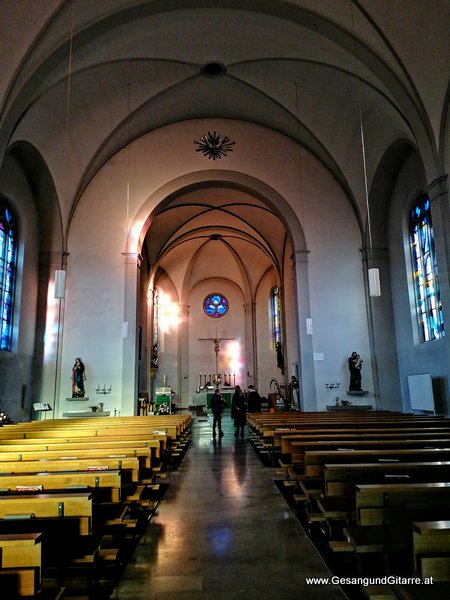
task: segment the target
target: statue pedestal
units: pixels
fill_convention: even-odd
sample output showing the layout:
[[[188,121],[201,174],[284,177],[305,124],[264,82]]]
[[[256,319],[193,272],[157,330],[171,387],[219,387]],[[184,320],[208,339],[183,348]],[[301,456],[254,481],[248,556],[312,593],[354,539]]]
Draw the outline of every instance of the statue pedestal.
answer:
[[[80,410],[82,411],[72,411],[64,412],[63,415],[64,418],[82,418],[103,417],[110,416],[110,411],[97,411],[95,412],[91,410],[90,411],[86,411]]]
[[[352,404],[350,405],[345,406],[339,405],[340,406],[331,405],[333,406],[327,405],[327,408],[326,406],[327,411],[338,412],[345,412],[366,411],[371,410],[373,409],[372,405],[356,405]]]
[[[346,392],[347,395],[352,396],[365,396],[369,394],[369,390],[351,391],[350,390]]]

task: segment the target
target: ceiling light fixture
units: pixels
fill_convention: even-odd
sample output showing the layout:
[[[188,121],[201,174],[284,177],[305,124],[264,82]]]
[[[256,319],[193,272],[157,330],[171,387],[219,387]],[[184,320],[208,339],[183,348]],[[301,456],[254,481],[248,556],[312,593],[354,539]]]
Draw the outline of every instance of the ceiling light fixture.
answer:
[[[232,152],[233,150],[232,146],[236,143],[226,136],[222,136],[214,131],[213,133],[209,132],[201,137],[200,141],[194,140],[194,144],[199,146],[196,150],[196,152],[201,152],[209,159],[217,160],[227,156],[228,152]]]
[[[370,264],[373,265],[373,249],[371,223],[368,186],[366,155],[366,150],[362,115],[360,83],[357,77],[357,97],[359,117],[360,135],[361,139],[362,157],[364,177],[365,197],[367,217],[367,227],[369,240],[370,258]],[[380,282],[379,269],[371,266],[368,270],[369,297],[377,297],[381,296],[381,287]],[[353,36],[355,37],[355,31],[352,4],[351,0],[349,0]]]

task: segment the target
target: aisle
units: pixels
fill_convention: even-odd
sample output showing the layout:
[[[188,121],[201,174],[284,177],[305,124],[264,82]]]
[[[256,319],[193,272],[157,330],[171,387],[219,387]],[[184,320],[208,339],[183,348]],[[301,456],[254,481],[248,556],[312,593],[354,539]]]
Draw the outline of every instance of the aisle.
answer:
[[[170,473],[169,489],[164,498],[146,533],[142,538],[111,599],[116,600],[216,600],[252,599],[265,600],[303,599],[343,600],[345,596],[336,585],[306,585],[305,576],[329,577],[328,571],[272,482],[273,469],[263,467],[246,440],[234,439],[230,417],[224,415],[224,435],[221,443],[213,442],[209,422],[196,419],[193,428],[193,442],[179,469]]]

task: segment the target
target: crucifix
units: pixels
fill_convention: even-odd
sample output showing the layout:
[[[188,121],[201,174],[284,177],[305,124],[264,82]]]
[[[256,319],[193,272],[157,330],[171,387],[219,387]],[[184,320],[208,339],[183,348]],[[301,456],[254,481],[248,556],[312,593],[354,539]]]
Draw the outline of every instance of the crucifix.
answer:
[[[201,341],[211,341],[214,343],[215,361],[215,366],[214,383],[218,384],[222,381],[219,381],[218,362],[218,355],[220,351],[220,342],[227,340],[233,340],[236,338],[230,338],[224,337],[218,338],[216,333],[216,338],[197,338]],[[205,375],[205,386],[206,384],[206,373]]]

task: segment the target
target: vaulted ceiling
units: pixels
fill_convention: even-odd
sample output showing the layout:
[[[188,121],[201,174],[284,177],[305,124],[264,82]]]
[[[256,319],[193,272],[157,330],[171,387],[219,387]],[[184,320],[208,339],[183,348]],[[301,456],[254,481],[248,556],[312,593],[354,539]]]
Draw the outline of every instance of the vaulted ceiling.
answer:
[[[367,158],[369,183],[386,150],[400,140],[421,148],[425,163],[436,164],[444,156],[442,115],[448,110],[447,84],[450,71],[448,47],[448,0],[403,3],[386,0],[297,0],[293,1],[271,0],[109,0],[105,2],[46,0],[2,1],[0,8],[2,68],[0,72],[0,159],[13,144],[30,143],[42,156],[54,182],[66,230],[78,198],[101,165],[132,139],[162,126],[192,118],[225,117],[253,122],[300,141],[330,169],[350,198],[361,185],[361,151],[360,126],[362,121],[369,150]],[[176,232],[165,230],[164,215],[160,215],[161,239],[151,250],[157,255],[170,245],[184,243],[186,223],[196,215],[196,228],[201,233],[204,221],[225,213],[214,204],[215,210],[192,206],[186,214],[181,207],[172,208],[181,224]],[[226,221],[213,229],[224,241],[244,218],[241,208],[229,208]],[[253,238],[252,224],[243,226],[241,244],[256,244],[264,255],[277,252],[262,234]],[[212,63],[223,66],[217,71],[206,66]],[[201,245],[201,234],[190,242]]]

